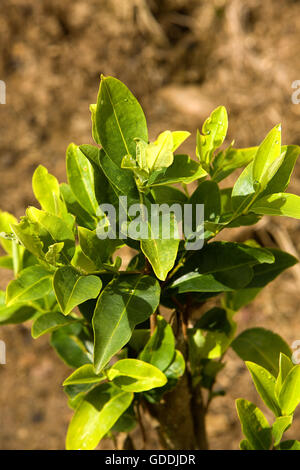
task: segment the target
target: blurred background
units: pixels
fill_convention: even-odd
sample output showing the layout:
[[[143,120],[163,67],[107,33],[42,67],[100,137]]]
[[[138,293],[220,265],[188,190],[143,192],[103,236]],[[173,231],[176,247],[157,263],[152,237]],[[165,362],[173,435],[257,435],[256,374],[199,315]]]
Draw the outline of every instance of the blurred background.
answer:
[[[96,101],[100,74],[113,75],[126,83],[140,100],[147,116],[151,138],[166,129],[195,131],[216,106],[226,105],[229,115],[228,144],[234,138],[237,146],[257,145],[274,125],[281,122],[283,127],[283,143],[300,144],[300,105],[292,104],[292,83],[300,77],[300,1],[293,0],[93,0],[0,0],[0,79],[6,82],[6,105],[0,105],[0,175],[1,195],[0,208],[21,216],[28,205],[34,203],[30,180],[37,164],[43,164],[61,180],[65,180],[65,149],[72,140],[75,144],[92,143],[89,104]],[[61,384],[70,371],[59,360],[48,344],[48,338],[31,340],[30,325],[0,327],[0,338],[7,344],[7,365],[0,365],[0,449],[62,449],[68,422],[71,416]],[[238,314],[239,329],[262,325],[282,335],[290,345],[300,338],[299,314],[300,306],[300,270],[296,267],[268,286],[255,302]],[[220,376],[220,383],[227,391],[226,397],[215,400],[208,418],[208,433],[212,449],[237,449],[241,434],[233,400],[241,396],[253,401],[264,409],[242,363],[231,352],[227,357],[227,366]],[[294,254],[300,254],[300,222],[290,220],[268,219],[254,231],[236,230],[233,235],[237,240],[254,236],[267,245],[275,244]],[[298,162],[290,190],[300,195],[300,163]],[[300,412],[289,437],[300,438]],[[148,448],[160,448],[153,431],[149,431]],[[4,288],[10,276],[3,269],[0,273],[0,288]],[[193,136],[186,145],[186,150],[194,154],[195,141]],[[149,430],[156,424],[144,417]],[[103,441],[102,448],[112,448],[110,441]],[[139,429],[134,432],[139,447]]]

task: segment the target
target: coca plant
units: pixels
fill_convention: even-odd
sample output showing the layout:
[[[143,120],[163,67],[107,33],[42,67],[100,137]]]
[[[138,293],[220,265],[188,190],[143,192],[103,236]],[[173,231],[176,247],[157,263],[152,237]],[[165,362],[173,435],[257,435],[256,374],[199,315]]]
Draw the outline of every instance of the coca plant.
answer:
[[[285,192],[300,149],[294,145],[281,145],[281,127],[275,126],[258,147],[240,149],[223,146],[228,124],[226,110],[222,106],[213,111],[197,134],[195,159],[176,151],[191,134],[183,131],[165,131],[149,144],[146,120],[140,104],[124,84],[112,77],[102,77],[97,104],[91,105],[93,145],[69,145],[66,159],[68,183],[61,183],[41,165],[33,174],[33,191],[41,208],[29,207],[19,222],[7,211],[0,214],[1,243],[7,255],[0,257],[0,267],[13,270],[15,278],[1,294],[0,321],[2,325],[31,321],[33,338],[49,333],[51,344],[63,361],[74,370],[63,384],[70,407],[75,410],[66,437],[66,449],[94,449],[104,436],[114,439],[117,432],[127,433],[126,446],[134,446],[130,433],[137,425],[143,430],[141,415],[147,410],[157,421],[161,446],[171,449],[207,449],[208,445],[205,426],[206,413],[215,399],[226,392],[217,386],[218,373],[224,368],[226,351],[230,348],[247,364],[259,394],[275,416],[271,425],[255,405],[243,399],[237,400],[237,409],[245,439],[241,443],[241,449],[299,449],[299,442],[283,439],[283,433],[292,423],[293,413],[300,400],[300,366],[293,362],[290,348],[280,336],[264,328],[250,328],[237,335],[236,312],[255,298],[266,284],[297,262],[293,256],[277,249],[261,247],[253,240],[239,243],[212,240],[224,230],[254,224],[264,215],[300,218],[300,197]],[[218,184],[237,169],[244,168],[233,187]],[[165,208],[150,219],[145,212],[163,204]],[[122,264],[122,247],[132,254],[129,264]],[[184,227],[184,233],[179,237],[178,223]],[[202,224],[195,216],[202,215]]]

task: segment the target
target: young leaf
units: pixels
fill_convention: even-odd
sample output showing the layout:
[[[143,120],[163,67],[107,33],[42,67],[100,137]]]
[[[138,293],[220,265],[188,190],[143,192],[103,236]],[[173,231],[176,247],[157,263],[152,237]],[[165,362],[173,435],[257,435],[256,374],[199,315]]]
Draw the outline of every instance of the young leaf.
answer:
[[[300,366],[296,364],[290,371],[287,375],[282,385],[279,395],[278,399],[283,415],[289,415],[293,413],[295,409],[298,405],[300,401]]]
[[[199,156],[202,163],[209,164],[212,158],[212,155],[215,149],[219,147],[223,142],[226,136],[228,127],[228,118],[226,109],[224,106],[220,106],[213,111],[208,119],[204,123],[202,128],[203,136],[198,131],[197,138],[197,151]]]
[[[161,315],[157,315],[157,325],[154,332],[148,341],[144,348],[140,354],[139,358],[143,361],[150,363],[158,368],[163,371],[168,368],[173,359],[175,351],[175,340],[172,328]]]
[[[52,290],[52,273],[43,267],[38,265],[26,268],[20,272],[17,278],[8,284],[6,294],[6,301],[7,307],[17,303],[28,302],[36,300],[45,296]]]
[[[140,105],[136,99],[126,86],[118,80],[112,77],[103,77],[102,75],[97,103],[96,116],[96,126],[99,139],[105,152],[116,165],[120,168],[122,159],[126,155],[130,155],[135,156],[136,149],[134,139],[138,138],[148,142],[148,134],[146,121],[144,113]]]
[[[272,442],[271,429],[267,420],[259,408],[258,408],[252,403],[246,400],[242,399],[238,399],[236,402],[237,411],[240,419],[243,433],[250,444],[255,450],[269,450],[271,446]]]
[[[273,177],[280,166],[283,160],[284,156],[281,152],[281,124],[273,128],[268,134],[258,149],[253,163],[253,178],[254,182],[258,182],[260,185],[260,189],[264,189],[267,184]]]
[[[66,441],[66,450],[93,450],[113,426],[119,418],[130,405],[133,399],[133,394],[122,390],[112,384],[100,384],[88,393],[77,408],[69,426]]]
[[[80,384],[92,384],[100,382],[106,379],[106,375],[102,374],[97,375],[94,370],[94,366],[91,364],[85,364],[77,369],[64,381],[63,386],[73,385]]]
[[[91,260],[92,260],[98,269],[103,269],[103,263],[109,262],[109,259],[116,249],[123,245],[122,241],[117,239],[117,240],[106,238],[108,239],[99,239],[95,231],[91,231],[83,227],[78,227],[79,240],[80,246],[84,254]]]
[[[68,182],[75,196],[82,208],[90,214],[95,216],[99,205],[96,198],[95,193],[94,172],[91,164],[86,157],[76,145],[72,143],[68,146],[66,159]]]
[[[75,323],[62,327],[57,330],[52,332],[51,337],[50,343],[62,360],[69,366],[76,369],[80,367],[85,364],[91,363],[91,355],[87,351],[79,337],[82,331],[82,326],[78,323]]]
[[[32,333],[32,337],[36,339],[37,338],[45,334],[67,325],[78,321],[78,319],[69,317],[67,318],[59,312],[51,312],[47,313],[43,313],[36,318],[33,323],[31,331]]]
[[[113,381],[115,385],[116,385],[125,391],[137,393],[164,386],[167,381],[165,374],[158,368],[146,362],[135,359],[123,359],[114,364],[107,372],[108,379]]]
[[[165,172],[158,176],[155,180],[150,186],[155,186],[168,185],[176,183],[183,183],[188,184],[196,180],[198,180],[207,176],[207,173],[202,167],[199,163],[193,160],[187,155],[174,155],[174,160],[171,166],[166,169]]]
[[[191,134],[187,131],[174,131],[172,132],[173,142],[173,146],[172,150],[174,153]]]
[[[0,244],[7,254],[12,254],[12,241],[9,239],[2,236],[1,235],[2,231],[4,233],[11,233],[12,231],[12,226],[16,224],[17,220],[13,215],[7,212],[0,211]]]
[[[280,354],[279,363],[279,372],[276,380],[275,391],[277,398],[279,397],[280,391],[284,381],[286,377],[290,371],[294,366],[294,365],[290,358],[284,354],[282,353]]]
[[[258,392],[265,403],[276,416],[280,416],[281,413],[275,393],[275,386],[276,382],[275,378],[269,371],[255,363],[246,361],[247,367],[251,374],[254,383]]]
[[[58,269],[55,273],[53,281],[53,285],[58,303],[64,315],[68,315],[76,306],[90,299],[98,297],[102,284],[100,278],[93,275],[83,276],[75,269],[70,266],[66,266]]]
[[[93,325],[95,338],[94,357],[94,364],[96,373],[99,373],[112,357],[116,353],[129,341],[133,330],[136,325],[147,320],[156,309],[159,303],[160,291],[158,282],[150,276],[126,275],[111,281],[104,289],[99,297],[95,310],[93,320]]]
[[[300,450],[300,442],[296,440],[288,440],[280,443],[279,450]]]
[[[43,251],[46,253],[51,245],[60,242],[64,242],[64,246],[61,252],[62,258],[66,264],[72,259],[75,251],[75,238],[73,233],[69,226],[59,217],[37,209],[34,207],[27,208],[26,214],[30,222],[35,225],[35,237],[37,236],[39,240],[43,243]]]
[[[289,428],[292,423],[293,417],[291,416],[280,416],[282,417],[277,417],[275,421],[272,426],[273,445],[275,447],[279,445],[283,435],[285,431]]]
[[[237,149],[230,147],[224,151],[219,153],[215,158],[213,162],[213,166],[214,170],[212,174],[212,180],[217,183],[224,179],[237,169],[249,164],[254,158],[256,154],[258,147],[254,147],[239,149]]]
[[[39,165],[35,171],[33,177],[32,184],[34,193],[36,198],[39,202],[43,210],[50,213],[58,216],[63,217],[67,215],[67,211],[65,206],[63,202],[60,197],[60,189],[59,184],[57,180],[53,175],[49,174],[47,169],[43,166]]]
[[[293,218],[300,219],[300,196],[292,194],[286,193],[277,193],[275,194],[268,195],[258,200],[251,206],[251,210],[257,214],[277,216],[285,216]]]
[[[253,362],[265,368],[275,377],[277,376],[279,368],[279,358],[281,351],[289,357],[291,354],[290,349],[283,339],[278,335],[270,331],[263,328],[253,328],[244,331],[238,336],[234,340],[231,344],[231,346],[236,353],[242,360]]]

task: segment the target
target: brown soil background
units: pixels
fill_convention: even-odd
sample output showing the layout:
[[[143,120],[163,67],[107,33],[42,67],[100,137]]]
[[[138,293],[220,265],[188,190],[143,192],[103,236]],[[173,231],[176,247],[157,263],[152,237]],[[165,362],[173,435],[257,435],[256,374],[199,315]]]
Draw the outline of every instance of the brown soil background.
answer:
[[[42,0],[0,0],[0,78],[7,84],[7,105],[0,105],[0,160],[1,208],[21,216],[28,205],[34,203],[31,187],[31,175],[40,162],[61,180],[65,180],[64,153],[70,141],[80,144],[92,142],[88,105],[95,102],[101,73],[118,77],[134,91],[145,109],[152,138],[162,129],[185,129],[194,133],[215,106],[223,104],[228,108],[230,124],[228,143],[235,137],[238,146],[256,145],[275,124],[282,122],[284,143],[300,144],[300,107],[291,103],[292,82],[300,78],[300,2],[296,0],[188,0]],[[32,341],[29,325],[1,327],[0,336],[7,344],[7,364],[0,367],[0,449],[63,449],[67,425],[72,413],[68,408],[61,384],[70,371],[59,360],[48,344],[47,338]],[[300,295],[300,277],[298,267],[281,276],[260,295],[255,302],[238,314],[239,329],[262,325],[281,334],[289,344],[300,337],[299,317]],[[242,396],[262,406],[243,364],[232,353],[228,353],[226,370],[220,375],[220,384],[228,390],[226,396],[215,400],[208,417],[208,432],[211,449],[237,449],[241,434],[233,399]],[[277,219],[266,223],[255,235],[267,244],[276,242],[284,249],[300,254],[300,225],[298,221]],[[299,162],[290,190],[300,195],[300,166]],[[299,410],[289,436],[300,439],[300,415]],[[154,432],[150,430],[147,448],[159,448]],[[1,271],[0,287],[4,288],[9,278],[7,271]],[[186,145],[186,151],[194,152],[194,142],[191,138]],[[133,434],[139,449],[141,444],[138,429]],[[234,234],[237,238],[250,236],[237,230]],[[104,441],[100,448],[112,448],[110,441]]]

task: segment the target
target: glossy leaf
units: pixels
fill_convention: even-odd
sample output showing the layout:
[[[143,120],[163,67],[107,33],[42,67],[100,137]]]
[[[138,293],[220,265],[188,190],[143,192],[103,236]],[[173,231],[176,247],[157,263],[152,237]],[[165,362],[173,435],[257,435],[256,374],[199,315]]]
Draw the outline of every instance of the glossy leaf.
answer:
[[[300,219],[300,196],[292,194],[286,193],[278,193],[269,195],[262,198],[257,201],[251,206],[251,210],[257,214],[279,216],[285,216],[293,218]]]
[[[221,145],[226,137],[228,125],[228,118],[226,109],[224,106],[220,106],[213,111],[208,119],[204,123],[202,129],[203,136],[198,131],[197,138],[197,151],[201,161],[206,164],[209,164],[210,160],[211,160],[213,151]]]
[[[122,390],[112,384],[101,384],[90,391],[82,401],[76,410],[68,429],[66,441],[66,450],[93,450],[113,426],[119,418],[130,405],[133,399],[133,394]]]
[[[277,334],[263,328],[253,328],[244,331],[234,339],[231,345],[234,350],[242,360],[253,362],[265,368],[275,377],[277,376],[279,368],[279,357],[282,352],[288,356],[291,355],[290,349],[283,339]]]
[[[60,194],[60,189],[59,184],[57,180],[54,175],[49,174],[47,169],[43,166],[39,165],[35,171],[33,177],[32,184],[34,193],[36,198],[39,202],[43,210],[52,214],[63,217],[67,215],[66,207],[61,199]]]
[[[43,251],[46,253],[51,245],[61,242],[64,242],[64,246],[60,253],[65,263],[68,263],[74,254],[75,248],[75,238],[73,233],[69,226],[59,217],[37,209],[33,207],[27,208],[26,214],[30,222],[35,225],[35,232],[39,239],[43,244]]]
[[[106,379],[106,376],[103,374],[97,375],[94,370],[94,366],[91,364],[85,364],[77,369],[64,381],[63,386],[73,385],[80,384],[92,384],[100,382]]]
[[[102,146],[105,152],[116,165],[120,168],[122,159],[126,155],[135,155],[135,144],[134,139],[138,138],[148,142],[148,134],[145,116],[141,107],[136,99],[126,86],[118,80],[112,77],[103,77],[102,75],[97,103],[96,116],[96,126],[98,135]]]
[[[52,273],[48,270],[41,266],[32,266],[21,271],[16,279],[10,282],[7,287],[6,296],[6,301],[7,307],[17,303],[28,302],[39,299],[47,295],[52,290]]]
[[[174,160],[171,166],[167,168],[165,172],[159,176],[157,178],[151,186],[155,186],[166,185],[177,183],[183,183],[188,184],[196,180],[203,178],[207,176],[207,172],[203,169],[201,165],[195,161],[191,159],[188,155],[174,155]]]
[[[217,183],[224,179],[237,169],[249,164],[254,158],[256,154],[258,147],[254,147],[237,149],[230,147],[224,151],[219,153],[215,158],[213,162],[213,166],[214,170],[212,176],[213,181],[217,182]]]
[[[280,416],[282,417],[277,417],[275,421],[272,426],[273,445],[275,447],[279,445],[283,435],[285,431],[289,428],[292,423],[293,419],[292,416]]]
[[[251,374],[254,383],[258,392],[265,403],[271,410],[276,416],[280,416],[281,412],[278,403],[275,392],[275,388],[276,380],[274,376],[267,370],[259,365],[252,362],[246,362],[247,367]]]
[[[150,363],[158,368],[163,371],[168,368],[173,359],[175,351],[175,339],[172,328],[161,315],[157,315],[157,325],[154,332],[148,341],[140,355],[139,358],[143,361]]]
[[[76,306],[90,299],[98,297],[102,284],[100,278],[93,275],[83,276],[75,269],[70,266],[66,266],[58,269],[55,273],[53,281],[53,285],[58,303],[64,315],[68,315]]]
[[[289,372],[286,377],[282,385],[278,398],[279,403],[281,407],[283,415],[287,415],[292,414],[300,402],[300,365],[295,365]]]
[[[253,177],[254,181],[259,183],[261,188],[265,188],[268,182],[272,179],[282,162],[284,157],[281,153],[281,126],[279,125],[273,128],[268,134],[262,143],[259,147],[253,162]]]
[[[33,323],[31,332],[33,338],[37,338],[45,334],[72,323],[78,321],[76,318],[66,317],[58,312],[49,312],[47,313],[43,313],[36,318]]]
[[[167,380],[166,376],[161,372],[161,370],[149,363],[135,359],[121,359],[107,371],[108,380],[113,380],[114,383],[124,391],[133,392],[137,393],[164,386],[166,384]]]
[[[77,324],[72,324],[60,328],[57,330],[52,332],[50,343],[64,362],[69,366],[76,369],[85,364],[91,363],[91,357],[84,346],[82,342],[79,338],[82,329],[81,325]]]
[[[95,310],[93,320],[93,324],[95,339],[94,363],[96,373],[99,373],[111,358],[115,354],[129,341],[133,330],[136,325],[148,319],[156,309],[159,303],[160,291],[158,283],[151,276],[128,275],[114,280],[107,285],[99,297]]]
[[[282,353],[280,354],[279,363],[279,372],[276,381],[275,392],[278,399],[284,380],[290,371],[294,366],[294,365],[290,358],[284,354]]]
[[[255,450],[269,450],[272,442],[271,429],[267,420],[259,408],[258,408],[252,403],[246,400],[242,399],[236,400],[236,405],[238,413],[242,428],[243,433],[250,444]]]
[[[94,188],[94,174],[92,166],[88,160],[76,144],[70,144],[67,150],[67,155],[66,159],[68,182],[76,198],[83,209],[92,215],[96,216],[98,205],[99,205],[96,198]]]

